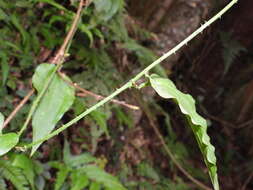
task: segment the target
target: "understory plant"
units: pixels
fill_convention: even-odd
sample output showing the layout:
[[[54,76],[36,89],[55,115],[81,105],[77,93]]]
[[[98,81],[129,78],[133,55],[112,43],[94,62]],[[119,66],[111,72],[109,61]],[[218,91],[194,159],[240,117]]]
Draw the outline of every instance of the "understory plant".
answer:
[[[188,122],[191,129],[194,134],[205,163],[207,167],[211,181],[215,190],[219,189],[215,151],[214,147],[210,142],[210,138],[207,133],[207,121],[201,116],[196,111],[195,101],[192,96],[179,91],[175,85],[170,79],[151,73],[154,68],[189,42],[206,28],[219,18],[237,2],[237,0],[233,0],[222,10],[175,47],[142,70],[135,76],[122,86],[106,97],[101,97],[99,102],[82,112],[78,114],[75,118],[55,129],[57,124],[62,118],[65,113],[72,107],[76,99],[75,93],[76,87],[71,78],[63,73],[65,62],[72,53],[70,47],[74,34],[78,31],[85,33],[86,41],[92,45],[95,37],[99,38],[102,42],[104,37],[99,29],[104,27],[102,23],[109,20],[116,15],[119,9],[124,9],[124,0],[94,0],[93,2],[80,0],[77,13],[67,10],[61,5],[51,0],[36,0],[32,3],[46,3],[64,12],[64,14],[57,16],[55,15],[50,18],[50,25],[58,21],[73,20],[72,25],[67,27],[68,31],[67,35],[60,47],[52,59],[47,62],[38,65],[32,77],[32,84],[37,93],[23,125],[18,132],[14,132],[2,133],[5,120],[3,114],[0,114],[0,156],[10,155],[10,159],[0,161],[1,168],[4,178],[11,181],[17,189],[29,189],[28,186],[32,189],[39,189],[44,186],[35,187],[33,179],[36,174],[46,172],[42,167],[50,167],[57,170],[57,179],[55,182],[55,189],[60,189],[67,179],[71,181],[70,185],[65,184],[67,189],[82,189],[86,188],[95,189],[105,188],[106,189],[121,190],[126,189],[117,178],[103,171],[103,167],[98,167],[99,161],[89,154],[82,154],[78,156],[71,155],[67,140],[65,143],[63,163],[55,162],[48,163],[48,166],[42,166],[32,161],[25,153],[31,148],[31,156],[35,154],[42,143],[56,136],[80,120],[89,115],[99,124],[100,128],[93,132],[99,137],[102,133],[109,137],[110,135],[106,125],[103,119],[104,115],[99,109],[108,102],[113,101],[115,97],[124,91],[133,88],[140,89],[150,86],[156,91],[159,96],[166,99],[171,99],[176,103]],[[20,31],[23,41],[23,45],[28,44],[28,35],[18,22],[14,14],[10,21],[5,17],[5,13],[0,12],[0,16],[13,24]],[[2,66],[2,81],[4,85],[7,80],[9,69],[5,60]],[[32,139],[21,140],[31,120],[32,122]],[[90,19],[88,25],[81,21],[83,17],[91,14],[96,15]],[[115,36],[126,42],[128,37],[125,31],[121,31],[121,35]],[[189,176],[188,178],[204,189],[210,189]],[[113,26],[117,24],[117,19],[108,30],[108,34],[116,31]],[[12,44],[6,44],[6,48],[10,47],[20,49]],[[95,56],[90,56],[90,60],[99,59]],[[111,59],[101,53],[104,59],[110,60]],[[144,82],[139,85],[139,80],[144,78]],[[50,40],[45,41],[50,46]],[[16,155],[16,151],[22,152]],[[32,47],[27,47],[27,51]],[[81,55],[76,57],[81,59]],[[43,13],[46,15],[51,13]],[[44,35],[48,34],[44,31]],[[0,184],[4,185],[0,180]],[[57,42],[54,44],[61,44]],[[34,90],[30,92],[33,94]]]

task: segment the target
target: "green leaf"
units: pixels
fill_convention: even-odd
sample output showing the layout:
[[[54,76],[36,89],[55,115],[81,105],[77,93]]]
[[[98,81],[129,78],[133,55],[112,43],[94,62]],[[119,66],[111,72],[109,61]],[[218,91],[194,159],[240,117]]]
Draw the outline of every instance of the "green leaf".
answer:
[[[101,185],[100,184],[96,182],[92,182],[89,188],[89,190],[100,190],[101,189]]]
[[[8,62],[8,58],[6,54],[2,52],[0,52],[1,69],[2,77],[2,85],[4,86],[7,80],[9,73],[10,68]]]
[[[142,162],[144,163],[140,163],[138,166],[137,170],[139,174],[139,175],[153,179],[155,182],[159,182],[160,180],[159,176],[155,170],[155,169],[151,167],[148,163]]]
[[[85,172],[89,179],[91,179],[99,183],[103,184],[106,188],[114,190],[126,190],[117,179],[117,178],[107,173],[103,170],[93,165],[89,165],[83,168],[84,173]]]
[[[21,169],[13,166],[12,165],[8,160],[0,160],[0,167],[2,170],[2,174],[5,179],[9,181],[14,185],[15,189],[20,190],[29,190],[28,185],[29,187],[29,184],[26,178],[23,174]]]
[[[67,12],[67,13],[71,13],[71,11],[70,11],[64,7],[60,4],[59,4],[53,0],[34,0],[37,2],[47,3],[51,5],[60,10]]]
[[[156,55],[150,50],[141,45],[140,45],[134,40],[128,40],[127,42],[123,44],[123,48],[124,48],[130,51],[135,53],[138,58],[139,62],[140,62],[145,65],[147,65],[151,62],[152,62],[156,59]]]
[[[106,135],[108,137],[110,136],[109,133],[106,120],[107,119],[106,114],[98,110],[95,110],[90,114],[91,116],[96,122]]]
[[[57,171],[57,176],[56,178],[54,190],[60,190],[65,181],[68,176],[69,172],[69,168],[64,165],[63,164],[61,168],[60,166],[58,173]]]
[[[71,190],[81,190],[88,186],[89,182],[89,181],[86,175],[83,173],[77,170],[76,170],[72,172],[70,178],[71,176],[71,183],[72,185]]]
[[[94,41],[93,33],[91,32],[85,24],[80,24],[79,27],[80,31],[81,31],[85,34],[86,34],[90,42],[89,45],[91,47]]]
[[[0,134],[1,136],[4,122],[4,116],[0,111]]]
[[[8,16],[0,7],[0,20],[7,20]]]
[[[101,20],[107,21],[111,19],[119,10],[122,10],[124,3],[122,0],[95,0],[94,3],[95,5],[96,15],[98,15]]]
[[[49,86],[47,91],[41,101],[33,117],[32,123],[33,127],[33,142],[41,139],[50,133],[54,129],[57,122],[61,119],[64,114],[71,106],[73,102],[75,97],[74,92],[74,88],[68,85],[63,79],[56,75]],[[47,81],[55,66],[51,64],[40,64],[36,70],[32,80],[34,86],[38,92],[41,92],[45,81]],[[40,144],[34,145],[32,149],[32,155],[37,149],[41,143]],[[67,78],[66,76],[66,80],[70,80]]]
[[[63,160],[65,164],[66,165],[73,168],[79,168],[86,164],[91,163],[96,161],[96,158],[92,156],[92,155],[88,153],[84,153],[79,155],[72,155],[70,151],[70,147],[68,142],[65,139],[63,154]]]
[[[18,154],[20,155],[16,155],[15,158],[12,163],[13,166],[20,168],[23,170],[23,174],[24,174],[26,178],[34,189],[34,183],[35,173],[34,168],[33,161],[25,155],[23,154]]]
[[[0,156],[4,155],[6,153],[12,149],[18,142],[19,140],[19,136],[15,133],[9,133],[1,135],[0,136]]]
[[[217,173],[215,150],[214,146],[210,142],[210,138],[207,133],[207,123],[205,119],[196,112],[195,101],[190,94],[185,94],[178,90],[172,81],[166,78],[162,78],[154,74],[149,77],[151,85],[160,96],[164,98],[170,98],[175,99],[180,108],[181,112],[185,114],[190,124],[199,146],[204,158],[204,160],[208,168],[210,177],[213,184],[215,190],[218,190],[219,188]]]
[[[11,18],[11,21],[12,23],[17,29],[20,33],[21,34],[23,43],[27,42],[29,34],[27,33],[25,29],[20,22],[20,19],[18,15],[14,14],[12,14],[10,18]]]
[[[236,40],[231,37],[233,36],[229,33],[224,32],[220,32],[220,36],[223,47],[222,54],[224,62],[224,66],[225,66],[224,70],[223,75],[227,74],[228,71],[236,57],[242,52],[244,51],[245,52],[246,50],[239,41]]]

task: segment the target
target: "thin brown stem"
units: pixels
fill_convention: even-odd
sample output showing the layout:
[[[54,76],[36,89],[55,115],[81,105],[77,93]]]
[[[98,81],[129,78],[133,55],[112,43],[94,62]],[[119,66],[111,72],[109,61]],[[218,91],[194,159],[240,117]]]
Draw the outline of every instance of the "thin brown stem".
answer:
[[[245,190],[247,186],[251,181],[253,177],[253,171],[245,181],[241,189],[241,190]]]
[[[200,187],[205,190],[212,190],[212,189],[201,182],[193,177],[193,176],[184,169],[174,156],[173,154],[167,145],[163,137],[157,127],[154,123],[154,122],[149,119],[150,124],[151,126],[155,132],[155,133],[161,142],[165,150],[169,156],[172,161],[176,166],[187,178]]]
[[[77,12],[74,19],[70,29],[68,33],[63,42],[63,43],[57,52],[56,56],[52,59],[51,63],[54,64],[62,64],[63,61],[65,56],[67,47],[72,39],[76,31],[78,22],[81,16],[82,8],[84,4],[84,0],[80,0],[80,1]]]
[[[64,78],[64,74],[60,72],[58,72],[61,78],[68,84],[73,87],[82,92],[83,93],[78,93],[77,95],[81,97],[86,97],[88,95],[96,99],[97,100],[101,100],[105,98],[105,97],[94,93],[85,89],[84,89],[77,84],[75,83],[73,83],[69,81]],[[129,104],[124,101],[116,100],[117,99],[112,99],[111,102],[112,102],[119,105],[129,108],[130,109],[137,110],[141,109],[137,106]]]
[[[235,129],[237,129],[237,127],[233,124],[229,122],[218,117],[212,115],[208,113],[205,113],[206,116],[210,118],[210,119],[218,122],[222,124],[223,124],[223,126],[229,127]]]
[[[250,120],[239,125],[238,128],[241,128],[239,129],[244,128],[252,124],[253,124],[253,119],[251,120]]]
[[[227,127],[229,127],[235,129],[240,129],[248,127],[248,126],[253,124],[253,119],[243,123],[239,124],[236,125],[231,123],[216,116],[214,116],[210,114],[205,111],[204,110],[205,115],[211,119],[220,123]]]
[[[4,123],[3,126],[4,129],[15,116],[18,112],[26,103],[29,99],[34,93],[34,89],[33,89],[28,92],[28,93],[22,100],[15,108],[7,118]]]
[[[57,65],[52,72],[49,78],[48,79],[45,83],[41,91],[36,98],[33,103],[31,107],[27,117],[21,129],[18,134],[19,134],[20,137],[24,131],[27,127],[29,123],[41,100],[46,92],[52,81],[54,77],[56,72],[60,69],[61,65],[64,63],[64,59],[67,52],[67,47],[74,35],[77,27],[77,24],[80,18],[83,5],[83,0],[80,0],[79,6],[76,14],[73,21],[70,29],[65,38],[63,43],[58,51],[56,55],[52,60],[51,63]]]

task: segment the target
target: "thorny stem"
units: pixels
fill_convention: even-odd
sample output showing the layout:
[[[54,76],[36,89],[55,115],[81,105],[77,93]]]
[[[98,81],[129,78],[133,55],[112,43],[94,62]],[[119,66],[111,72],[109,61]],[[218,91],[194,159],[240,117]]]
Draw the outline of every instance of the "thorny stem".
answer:
[[[25,122],[22,127],[18,134],[20,137],[24,131],[27,127],[32,117],[32,116],[36,110],[36,109],[44,95],[53,79],[56,73],[60,68],[63,63],[66,52],[66,49],[69,43],[73,37],[75,33],[77,26],[78,21],[80,18],[83,4],[84,0],[80,0],[79,6],[75,17],[70,30],[69,31],[62,45],[56,55],[53,59],[51,63],[53,64],[57,64],[57,65],[53,70],[50,76],[46,82],[45,83],[41,92],[40,92],[35,100],[32,105]]]
[[[25,146],[25,148],[29,148],[37,144],[47,140],[57,135],[87,115],[101,106],[108,102],[116,96],[127,89],[133,87],[133,84],[142,77],[144,76],[152,69],[164,60],[176,52],[195,37],[199,34],[210,25],[217,20],[236,3],[239,1],[237,0],[232,0],[231,2],[218,13],[213,17],[194,32],[184,40],[172,49],[159,58],[143,70],[132,79],[120,88],[115,91],[110,95],[96,104],[85,111],[67,123],[63,125],[50,134],[39,140],[29,144]]]

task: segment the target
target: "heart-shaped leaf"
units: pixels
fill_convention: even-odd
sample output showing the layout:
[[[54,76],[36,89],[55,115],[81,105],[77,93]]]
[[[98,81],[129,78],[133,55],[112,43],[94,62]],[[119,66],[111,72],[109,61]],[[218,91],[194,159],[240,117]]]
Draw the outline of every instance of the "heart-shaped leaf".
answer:
[[[34,115],[32,120],[33,132],[33,143],[41,139],[50,133],[55,127],[57,123],[62,117],[66,111],[70,108],[73,102],[75,97],[74,92],[74,88],[69,85],[60,77],[57,74],[53,79],[45,94],[40,103]],[[39,93],[42,90],[45,82],[51,74],[55,66],[51,64],[40,64],[37,68],[33,77],[32,81],[34,86]],[[33,145],[31,155],[35,152],[41,143]],[[70,79],[66,77],[66,80],[70,80]]]
[[[166,78],[162,78],[154,74],[149,77],[151,85],[160,96],[164,98],[170,98],[175,99],[180,108],[181,112],[186,115],[197,141],[204,158],[204,160],[209,170],[209,174],[215,190],[219,190],[219,185],[218,181],[216,161],[215,150],[214,146],[210,142],[210,138],[207,133],[207,123],[205,119],[196,112],[195,101],[190,94],[185,94],[178,90],[172,81]]]
[[[4,155],[5,154],[9,151],[14,147],[15,147],[19,140],[19,136],[15,133],[8,133],[6,134],[0,135],[0,156]]]

